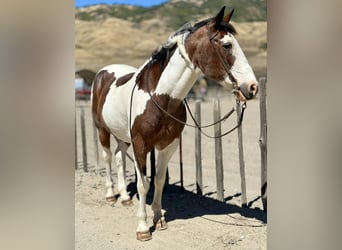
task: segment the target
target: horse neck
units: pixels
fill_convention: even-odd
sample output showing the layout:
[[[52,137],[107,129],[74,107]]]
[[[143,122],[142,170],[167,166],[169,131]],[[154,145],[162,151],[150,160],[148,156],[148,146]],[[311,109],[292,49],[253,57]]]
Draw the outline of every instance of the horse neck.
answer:
[[[168,64],[165,68],[162,74],[158,83],[155,93],[158,94],[164,94],[168,95],[172,98],[183,100],[186,96],[195,82],[199,75],[200,75],[201,71],[194,69],[189,61],[181,53],[178,47],[175,52],[170,59]]]

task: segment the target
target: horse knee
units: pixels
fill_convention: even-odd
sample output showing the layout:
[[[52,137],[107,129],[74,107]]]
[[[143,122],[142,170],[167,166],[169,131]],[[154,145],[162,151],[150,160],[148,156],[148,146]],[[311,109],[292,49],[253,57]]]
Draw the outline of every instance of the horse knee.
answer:
[[[146,195],[148,191],[150,186],[150,182],[144,177],[143,176],[140,182],[138,179],[137,187],[139,194],[141,194]]]

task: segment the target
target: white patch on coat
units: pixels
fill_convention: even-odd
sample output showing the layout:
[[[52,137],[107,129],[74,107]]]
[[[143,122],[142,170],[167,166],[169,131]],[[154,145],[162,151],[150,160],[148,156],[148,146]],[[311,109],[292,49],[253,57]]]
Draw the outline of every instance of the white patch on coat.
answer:
[[[248,83],[253,82],[257,84],[257,81],[254,73],[250,65],[249,64],[247,59],[238,42],[234,36],[232,34],[228,33],[228,34],[224,36],[221,40],[222,44],[225,43],[230,42],[232,45],[232,54],[235,58],[235,61],[233,65],[230,70],[232,74],[237,81],[239,85],[243,84],[244,83]],[[223,82],[220,82],[220,84],[226,87],[231,88],[231,86],[227,86],[227,84],[232,84],[232,82],[228,76],[227,76]]]
[[[200,74],[201,72],[198,70],[193,70],[188,64],[181,54],[181,53],[178,47],[170,59],[168,64],[165,68],[161,76],[157,87],[155,93],[158,94],[166,94],[175,99],[183,100],[186,96],[189,91]]]
[[[114,72],[116,80],[112,84],[105,100],[102,112],[102,116],[106,125],[117,138],[125,142],[131,143],[130,134],[130,129],[129,120],[133,124],[135,117],[143,113],[145,109],[146,103],[150,98],[148,94],[142,90],[138,90],[138,86],[135,87],[133,94],[133,101],[132,112],[130,112],[131,99],[133,87],[135,86],[136,76],[138,72],[136,68],[131,66],[120,64],[105,66],[102,70],[107,70],[109,73]],[[133,72],[136,72],[130,80],[126,83],[118,87],[115,85],[118,78]]]

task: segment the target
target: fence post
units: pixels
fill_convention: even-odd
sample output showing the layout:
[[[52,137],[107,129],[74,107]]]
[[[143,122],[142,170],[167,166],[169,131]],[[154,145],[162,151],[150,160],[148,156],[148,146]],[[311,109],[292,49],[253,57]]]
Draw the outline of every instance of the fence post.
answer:
[[[264,211],[267,211],[267,123],[266,100],[266,88],[267,84],[266,77],[262,77],[259,79],[260,91],[260,133],[259,144],[261,152],[261,197]]]
[[[77,129],[76,118],[76,114],[75,117],[75,170],[77,170],[78,166],[78,162],[77,147]]]
[[[95,170],[98,174],[99,172],[99,155],[98,142],[97,129],[93,121],[93,137],[94,147],[95,163]]]
[[[243,144],[242,127],[242,123],[241,126],[238,127],[238,140],[239,160],[240,168],[241,188],[241,200],[242,206],[247,206],[246,186],[245,173],[245,166],[244,157]],[[237,121],[239,121],[241,113],[241,105],[238,101],[236,104],[237,116]]]
[[[195,128],[195,148],[196,168],[196,183],[197,193],[198,195],[202,195],[203,185],[202,171],[202,167],[201,144],[201,133],[199,129]],[[195,119],[198,125],[201,126],[201,102],[198,100],[196,100],[195,105]]]
[[[223,181],[223,169],[222,148],[222,142],[221,138],[215,138],[215,152],[216,172],[217,192],[217,199],[221,201],[225,200],[224,199],[224,193],[223,186],[224,188]],[[218,121],[219,120],[221,115],[220,112],[220,104],[219,99],[215,99],[214,104],[214,113],[213,111],[214,118],[214,122]],[[220,136],[221,134],[221,123],[218,123],[214,125],[214,132],[215,136]]]
[[[87,152],[86,139],[85,126],[84,109],[82,106],[81,111],[81,126],[82,144],[82,148],[83,164],[83,168],[85,172],[88,172],[87,163]]]

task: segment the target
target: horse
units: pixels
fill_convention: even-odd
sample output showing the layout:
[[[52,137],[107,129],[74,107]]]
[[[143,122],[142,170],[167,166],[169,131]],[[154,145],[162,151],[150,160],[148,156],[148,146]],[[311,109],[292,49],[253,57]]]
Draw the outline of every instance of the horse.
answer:
[[[133,204],[126,189],[125,168],[125,155],[128,148],[132,143],[134,155],[134,163],[137,176],[137,189],[139,197],[138,224],[136,231],[137,240],[146,241],[152,238],[147,222],[146,205],[146,196],[149,189],[149,181],[146,175],[147,170],[146,163],[147,154],[154,148],[158,151],[157,158],[154,195],[152,204],[154,228],[158,230],[167,230],[167,224],[162,210],[162,193],[167,165],[178,145],[180,136],[186,122],[186,110],[183,101],[198,77],[202,74],[216,81],[223,86],[232,89],[237,100],[244,102],[254,98],[258,91],[258,83],[251,67],[235,36],[237,32],[230,22],[234,9],[228,15],[224,15],[225,5],[216,16],[200,21],[187,23],[169,37],[167,41],[154,51],[149,59],[139,68],[121,64],[115,64],[107,66],[98,71],[93,81],[91,97],[91,107],[93,120],[98,131],[99,140],[103,149],[102,154],[106,167],[107,176],[106,181],[107,192],[105,197],[109,201],[114,201],[113,181],[111,175],[111,165],[112,153],[110,147],[110,135],[113,135],[117,142],[115,153],[118,179],[118,189],[122,204],[127,207]]]

